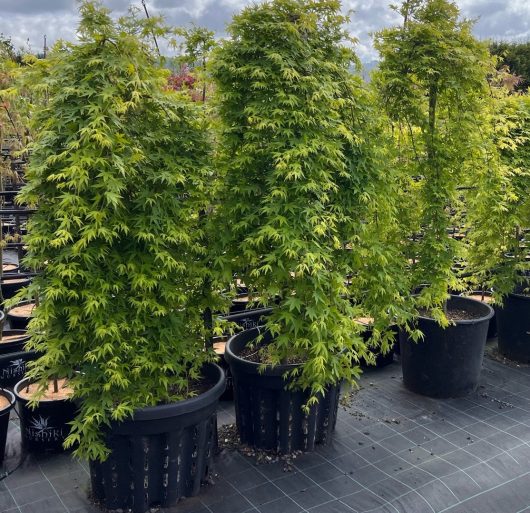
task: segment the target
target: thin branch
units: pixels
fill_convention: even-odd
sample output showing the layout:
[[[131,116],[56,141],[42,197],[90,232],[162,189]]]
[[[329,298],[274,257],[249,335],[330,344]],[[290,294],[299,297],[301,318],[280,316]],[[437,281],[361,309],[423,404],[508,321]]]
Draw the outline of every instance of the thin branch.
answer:
[[[152,30],[152,35],[155,45],[157,52],[160,58],[161,55],[157,39],[153,31]],[[144,9],[147,19],[150,19],[150,17],[145,0],[141,0],[142,5]]]

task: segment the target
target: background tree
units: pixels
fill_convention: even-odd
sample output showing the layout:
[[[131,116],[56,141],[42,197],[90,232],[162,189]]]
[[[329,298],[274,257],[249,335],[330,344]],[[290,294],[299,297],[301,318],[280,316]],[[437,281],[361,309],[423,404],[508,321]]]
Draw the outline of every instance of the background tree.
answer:
[[[176,59],[180,69],[171,78],[172,85],[178,89],[199,87],[200,91],[200,100],[205,103],[208,87],[211,82],[208,78],[207,68],[207,64],[210,53],[217,45],[214,32],[202,27],[194,26],[190,28],[177,28],[174,33],[182,39],[179,43],[175,42],[182,54]]]
[[[497,301],[502,302],[503,298],[515,288],[529,285],[524,279],[530,269],[530,263],[527,258],[528,251],[525,242],[525,234],[530,226],[530,199],[528,193],[530,185],[530,97],[526,95],[514,95],[502,88],[496,88],[495,110],[492,114],[493,128],[491,136],[495,146],[490,154],[489,165],[479,169],[476,193],[470,210],[469,223],[472,228],[470,240],[471,248],[469,262],[478,286],[493,290]]]
[[[512,74],[521,78],[515,86],[515,90],[525,92],[530,86],[530,42],[518,42],[494,41],[490,43],[490,50],[492,54],[499,57],[499,64],[507,66]]]

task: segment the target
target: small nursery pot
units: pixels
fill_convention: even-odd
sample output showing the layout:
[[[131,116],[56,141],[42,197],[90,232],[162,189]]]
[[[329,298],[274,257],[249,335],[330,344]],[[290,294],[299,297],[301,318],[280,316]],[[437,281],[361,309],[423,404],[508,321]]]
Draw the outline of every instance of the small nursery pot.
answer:
[[[2,339],[0,342],[0,355],[23,351],[26,343],[30,338],[27,334],[26,330],[6,330],[2,332]]]
[[[37,359],[38,355],[35,351],[19,351],[0,355],[0,387],[11,387],[24,378],[26,370],[26,362]]]
[[[18,276],[14,275],[9,277],[4,277],[0,282],[2,294],[4,300],[12,298],[19,290],[26,286],[30,284],[30,279],[17,277]]]
[[[105,462],[90,461],[91,482],[93,498],[105,508],[112,510],[118,509],[127,510],[131,509],[133,513],[143,513],[155,507],[169,508],[175,505],[180,498],[193,496],[199,493],[201,483],[206,479],[216,444],[216,411],[218,400],[225,388],[225,377],[221,368],[213,363],[204,367],[204,375],[212,384],[211,388],[198,396],[176,403],[138,409],[132,418],[113,424],[106,434],[106,444],[112,452]]]
[[[524,294],[510,293],[505,299],[503,305],[497,309],[498,349],[501,354],[512,360],[522,363],[530,363],[530,296]]]
[[[235,323],[245,330],[251,329],[265,324],[267,316],[272,312],[272,308],[259,308],[257,309],[253,309],[234,312],[226,315],[221,316],[221,319]]]
[[[27,300],[19,303],[14,307],[10,309],[7,313],[7,318],[10,324],[11,328],[24,330],[27,329],[29,321],[31,317],[31,312],[35,306],[35,302]]]
[[[498,307],[495,305],[491,305],[491,299],[493,295],[491,291],[486,291],[474,290],[476,291],[466,292],[459,295],[479,301],[484,302],[491,306],[494,311],[494,316],[490,319],[487,336],[488,339],[497,336],[497,313]],[[483,301],[482,297],[486,298]]]
[[[432,397],[460,397],[474,390],[478,385],[482,363],[489,321],[493,314],[493,309],[485,303],[459,296],[451,296],[448,303],[452,307],[464,310],[478,317],[467,320],[457,320],[445,329],[431,318],[420,316],[416,326],[424,333],[424,338],[416,343],[410,339],[406,332],[400,332],[401,356],[404,384],[410,390],[416,393]]]
[[[260,334],[260,328],[254,328],[237,334],[228,340],[225,351],[225,357],[229,363],[233,378],[234,388],[236,419],[241,442],[260,449],[279,451],[283,453],[289,453],[296,450],[312,451],[317,443],[325,443],[330,439],[336,423],[340,389],[340,385],[330,386],[317,405],[312,406],[308,415],[303,413],[302,406],[307,402],[309,395],[308,391],[288,390],[284,374],[298,365],[280,365],[260,371],[260,364],[243,359],[239,355],[244,348]],[[272,340],[269,333],[265,332],[265,342]]]
[[[2,266],[2,273],[6,273],[8,274],[12,273],[16,275],[16,274],[19,270],[19,265],[18,265],[14,263],[4,263]]]
[[[230,314],[243,311],[249,308],[249,304],[251,303],[250,298],[247,291],[246,293],[240,293],[232,300],[232,304],[230,308]]]
[[[6,222],[2,223],[2,233],[3,237],[14,234],[15,230],[16,227],[14,222]]]
[[[2,403],[7,402],[0,411],[0,464],[2,464],[4,459],[9,423],[10,413],[15,403],[15,397],[11,391],[0,388],[0,395],[2,398]]]
[[[62,445],[70,430],[69,422],[73,420],[77,412],[77,406],[72,400],[68,399],[40,400],[36,408],[29,408],[29,400],[20,395],[29,382],[27,378],[18,382],[14,387],[14,391],[17,401],[17,409],[19,413],[22,439],[22,443],[25,449],[30,452],[59,452],[65,450]]]

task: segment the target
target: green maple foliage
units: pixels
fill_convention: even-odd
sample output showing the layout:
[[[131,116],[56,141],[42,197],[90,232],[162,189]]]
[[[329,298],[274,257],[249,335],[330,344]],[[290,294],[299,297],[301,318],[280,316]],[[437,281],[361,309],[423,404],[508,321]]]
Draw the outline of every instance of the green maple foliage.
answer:
[[[382,140],[372,102],[360,79],[349,72],[358,62],[351,48],[351,40],[343,28],[346,18],[340,14],[340,2],[332,0],[276,0],[246,8],[229,27],[230,38],[213,54],[211,71],[214,79],[220,123],[220,164],[225,182],[217,210],[220,252],[215,262],[229,280],[235,271],[263,305],[273,305],[273,312],[266,322],[275,340],[267,349],[267,361],[273,365],[292,360],[304,363],[290,374],[292,386],[312,391],[310,403],[315,401],[330,383],[356,379],[360,357],[371,358],[354,319],[360,315],[371,315],[381,322],[381,332],[402,306],[392,276],[399,254],[388,249],[385,239],[393,236],[395,210],[391,192],[395,182],[392,171],[384,166],[383,150],[376,143]],[[381,343],[388,349],[389,339],[383,335]],[[345,285],[345,275],[350,275],[351,286]],[[399,285],[400,273],[394,273]]]
[[[487,78],[493,67],[486,44],[476,40],[471,32],[472,23],[459,17],[458,6],[447,0],[406,0],[398,10],[404,19],[403,25],[382,30],[375,36],[375,45],[381,56],[381,63],[373,78],[381,103],[392,125],[398,145],[396,164],[404,173],[402,202],[404,224],[409,230],[419,232],[419,237],[410,244],[406,254],[415,256],[411,277],[411,285],[428,284],[419,297],[421,306],[438,307],[444,304],[449,290],[455,290],[463,286],[453,268],[456,259],[465,257],[465,243],[449,238],[447,234],[454,221],[454,210],[461,208],[462,194],[460,187],[475,186],[478,177],[477,166],[481,168],[488,157],[488,126],[482,114],[491,101]],[[442,325],[448,323],[441,309],[435,307],[431,312]]]
[[[42,270],[27,292],[41,299],[30,325],[31,348],[43,353],[29,374],[43,383],[49,378],[68,376],[80,407],[65,446],[75,446],[77,455],[94,459],[107,457],[103,431],[109,423],[129,417],[137,408],[190,397],[189,381],[199,377],[202,365],[213,357],[204,347],[208,335],[203,323],[203,311],[212,304],[204,286],[209,274],[205,262],[204,213],[210,201],[209,141],[200,109],[186,97],[166,89],[167,73],[157,65],[157,56],[151,47],[152,33],[163,34],[157,19],[139,20],[132,14],[115,22],[98,2],[82,3],[78,44],[65,43],[50,56],[48,68],[33,79],[48,93],[49,101],[32,119],[37,130],[27,184],[21,193],[22,201],[38,207],[29,228],[27,265]]]
[[[528,274],[530,270],[528,255],[527,239],[530,226],[530,199],[528,193],[530,189],[530,97],[526,94],[510,95],[500,87],[496,92],[495,110],[490,115],[493,121],[492,139],[495,146],[487,165],[481,169],[476,192],[469,217],[469,222],[473,229],[470,244],[470,266],[473,271],[477,287],[493,290],[496,302],[501,303],[506,295],[515,289],[521,293],[528,285]]]

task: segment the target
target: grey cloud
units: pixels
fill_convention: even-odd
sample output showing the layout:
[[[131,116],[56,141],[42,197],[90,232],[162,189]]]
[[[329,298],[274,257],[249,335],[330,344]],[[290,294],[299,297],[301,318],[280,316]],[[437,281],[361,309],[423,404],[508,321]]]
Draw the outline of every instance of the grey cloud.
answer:
[[[75,31],[78,21],[76,0],[0,0],[0,32],[11,37],[17,45],[22,45],[28,37],[34,46],[41,46],[42,34],[46,33],[50,42],[59,38],[75,39]],[[480,38],[507,39],[530,39],[530,0],[456,0],[464,16],[478,20],[474,30]],[[251,0],[147,0],[149,11],[153,14],[160,14],[164,16],[168,24],[180,26],[192,23],[215,30],[219,35],[223,35],[232,15],[244,6],[255,3]],[[371,43],[371,33],[399,21],[399,16],[388,7],[392,0],[343,0],[344,11],[353,10],[349,27],[352,35],[358,39],[357,51],[362,60],[369,61],[377,57]],[[118,14],[124,13],[130,3],[141,8],[141,0],[103,0],[104,4]]]
[[[182,9],[174,10],[170,13],[165,13],[165,18],[168,23],[175,26],[186,26],[192,24],[202,26],[214,31],[219,35],[224,34],[226,29],[226,27],[233,15],[238,10],[225,6],[219,6],[214,10],[206,10],[201,16],[195,16]]]
[[[71,10],[73,4],[73,0],[0,0],[0,12],[2,13],[2,17],[6,16],[10,16],[14,13],[23,15],[28,13],[35,14],[57,13],[58,12]]]
[[[201,8],[200,7],[207,2],[198,0],[195,2],[191,2],[187,0],[153,0],[150,2],[154,8],[159,9],[169,9],[180,8],[184,11],[187,6],[189,9],[190,5],[194,11],[197,7]]]
[[[76,15],[67,11],[59,13],[52,13],[32,15],[29,21],[27,16],[21,14],[0,18],[0,33],[11,37],[16,47],[20,47],[27,48],[28,40],[30,45],[30,51],[37,51],[42,47],[44,33],[47,36],[48,46],[50,46],[59,39],[75,40],[76,29],[78,21]]]

